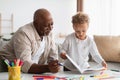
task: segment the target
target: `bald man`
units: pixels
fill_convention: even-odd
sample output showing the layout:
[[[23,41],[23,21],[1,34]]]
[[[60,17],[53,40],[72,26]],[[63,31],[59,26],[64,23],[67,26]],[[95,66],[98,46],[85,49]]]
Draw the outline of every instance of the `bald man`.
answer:
[[[39,9],[35,11],[34,15],[33,22],[32,22],[21,27],[17,30],[11,39],[9,43],[4,46],[0,51],[0,71],[7,71],[7,67],[3,61],[4,59],[8,59],[10,61],[14,61],[16,59],[21,59],[23,62],[23,64],[21,68],[23,72],[28,73],[38,73],[51,72],[55,73],[59,71],[58,58],[58,54],[57,49],[54,42],[51,31],[53,28],[53,20],[51,15],[49,11],[45,9]]]

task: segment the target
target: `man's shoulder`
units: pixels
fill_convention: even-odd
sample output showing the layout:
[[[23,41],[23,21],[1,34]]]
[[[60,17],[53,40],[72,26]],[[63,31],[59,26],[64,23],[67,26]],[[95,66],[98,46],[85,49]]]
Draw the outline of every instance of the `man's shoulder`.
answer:
[[[33,28],[32,23],[29,23],[19,28],[18,31],[22,31],[27,32],[33,31]]]
[[[34,34],[34,29],[32,25],[32,23],[28,23],[30,24],[27,24],[19,28],[16,32],[16,34],[20,34],[18,33],[22,34],[21,33],[28,35]]]
[[[27,24],[19,28],[14,35],[14,37],[20,36],[24,36],[22,35],[27,36],[29,37],[34,36],[34,30],[32,26],[32,23],[28,23],[30,24]]]

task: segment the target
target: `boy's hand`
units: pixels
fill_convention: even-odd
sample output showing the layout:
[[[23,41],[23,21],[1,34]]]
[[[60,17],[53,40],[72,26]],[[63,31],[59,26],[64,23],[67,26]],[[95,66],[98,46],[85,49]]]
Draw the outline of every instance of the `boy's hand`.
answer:
[[[61,53],[60,56],[62,59],[67,59],[66,54],[67,53]]]
[[[104,61],[102,61],[102,66],[106,68],[104,69],[107,69],[107,63]]]
[[[48,63],[49,69],[52,73],[55,73],[59,71],[60,67],[58,64],[58,60],[53,60]]]

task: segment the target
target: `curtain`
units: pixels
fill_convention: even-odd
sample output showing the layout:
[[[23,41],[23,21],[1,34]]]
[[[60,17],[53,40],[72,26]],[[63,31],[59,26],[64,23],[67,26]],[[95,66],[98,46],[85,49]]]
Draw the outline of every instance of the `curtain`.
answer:
[[[84,0],[84,3],[83,8],[84,12],[88,14],[90,18],[90,22],[89,27],[88,34],[93,35],[120,35],[120,30],[119,32],[120,28],[119,29],[120,25],[119,23],[120,15],[120,8],[119,10],[120,4],[120,0]]]

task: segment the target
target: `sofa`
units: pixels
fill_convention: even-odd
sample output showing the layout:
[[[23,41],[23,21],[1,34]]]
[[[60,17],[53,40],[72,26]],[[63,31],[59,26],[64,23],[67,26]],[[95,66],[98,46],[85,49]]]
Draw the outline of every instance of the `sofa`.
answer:
[[[93,37],[97,46],[99,52],[104,59],[107,63],[108,65],[108,69],[113,69],[120,70],[120,36],[116,36],[108,35],[104,36],[106,35],[102,36],[104,35],[94,35]],[[91,64],[96,65],[94,63]]]

